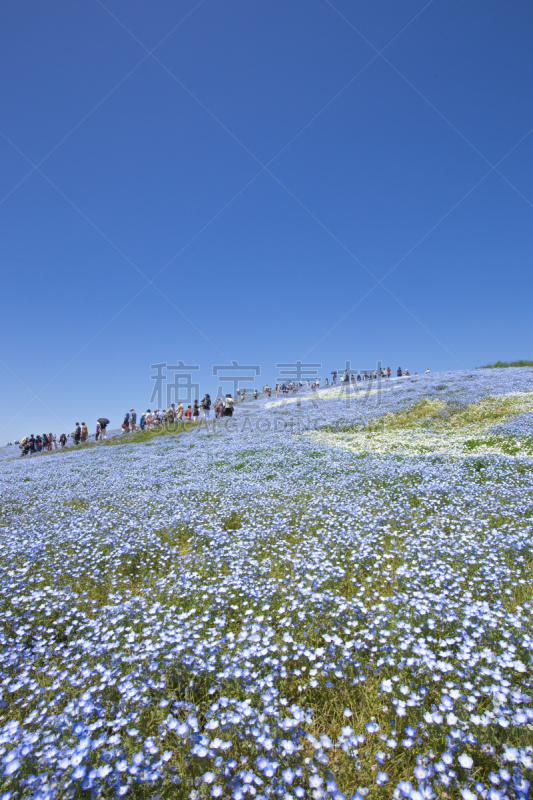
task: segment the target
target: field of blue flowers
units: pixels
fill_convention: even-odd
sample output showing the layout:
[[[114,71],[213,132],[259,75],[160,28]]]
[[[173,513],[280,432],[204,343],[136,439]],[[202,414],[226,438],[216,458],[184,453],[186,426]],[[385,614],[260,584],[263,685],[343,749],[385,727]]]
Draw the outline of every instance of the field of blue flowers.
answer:
[[[293,402],[251,403],[230,420],[144,443],[118,444],[3,463],[0,467],[0,645],[0,751],[2,782],[0,798],[134,798],[331,799],[528,798],[533,772],[533,441],[533,368],[447,373],[309,394]]]

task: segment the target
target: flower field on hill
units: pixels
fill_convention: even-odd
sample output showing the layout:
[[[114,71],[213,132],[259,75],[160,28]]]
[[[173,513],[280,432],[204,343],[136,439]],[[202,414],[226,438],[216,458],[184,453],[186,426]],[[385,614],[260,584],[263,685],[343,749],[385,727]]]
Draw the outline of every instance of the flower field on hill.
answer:
[[[509,368],[408,378],[344,392],[310,393],[294,403],[258,404],[226,423],[150,440],[3,463],[0,473],[0,645],[0,751],[2,782],[0,798],[226,798],[401,799],[464,798],[528,798],[533,772],[533,368]]]

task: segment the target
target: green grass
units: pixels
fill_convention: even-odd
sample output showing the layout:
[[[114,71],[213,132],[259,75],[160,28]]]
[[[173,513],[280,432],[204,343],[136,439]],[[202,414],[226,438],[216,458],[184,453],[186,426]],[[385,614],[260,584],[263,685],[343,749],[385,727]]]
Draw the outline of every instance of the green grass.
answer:
[[[201,422],[179,422],[142,431],[140,430],[133,433],[123,434],[113,438],[108,439],[103,442],[104,446],[110,446],[128,443],[139,443],[148,442],[163,436],[172,435],[191,431],[204,423]]]
[[[533,367],[533,361],[529,360],[520,360],[516,361],[508,362],[498,361],[492,364],[482,365],[476,369],[504,368],[513,367]]]

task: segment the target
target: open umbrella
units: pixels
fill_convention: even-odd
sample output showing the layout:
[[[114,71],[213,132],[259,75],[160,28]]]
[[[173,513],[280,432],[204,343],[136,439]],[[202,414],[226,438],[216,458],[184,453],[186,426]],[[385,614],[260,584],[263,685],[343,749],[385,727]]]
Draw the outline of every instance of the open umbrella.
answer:
[[[106,425],[110,424],[110,421],[108,419],[104,418],[99,418],[97,421],[102,425],[106,426]]]

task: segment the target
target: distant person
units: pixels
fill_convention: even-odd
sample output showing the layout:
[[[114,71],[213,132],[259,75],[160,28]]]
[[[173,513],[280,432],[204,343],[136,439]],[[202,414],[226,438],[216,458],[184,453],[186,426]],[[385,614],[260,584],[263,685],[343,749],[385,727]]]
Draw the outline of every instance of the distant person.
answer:
[[[147,429],[150,429],[152,422],[152,414],[150,409],[149,408],[146,412],[145,417],[146,425]]]
[[[255,388],[254,393],[254,399],[257,399],[258,397],[258,392],[257,388]]]
[[[176,418],[178,423],[181,423],[183,419],[184,408],[182,402],[178,400],[178,404],[176,412]]]
[[[428,367],[425,372],[426,375],[430,374],[430,370]]]
[[[209,394],[206,394],[201,402],[201,407],[205,421],[209,419],[211,405],[211,399]]]
[[[408,369],[406,369],[405,374],[405,376],[410,376],[410,373]]]
[[[186,419],[189,421],[191,421],[192,417],[192,412],[191,405],[188,405],[186,413]]]
[[[123,422],[121,426],[123,431],[123,433],[125,433],[129,431],[129,419],[130,417],[129,412],[126,412]]]
[[[95,441],[98,441],[100,437],[101,430],[101,426],[99,422],[96,423],[95,437]]]
[[[67,442],[67,437],[65,433],[62,433],[60,436],[59,440],[60,442],[61,448],[64,448],[66,446]]]
[[[397,372],[397,377],[402,377],[402,371],[401,367],[398,367]]]
[[[74,443],[75,445],[79,445],[81,437],[81,429],[79,423],[80,422],[76,422],[75,427],[73,434]]]
[[[44,433],[42,437],[42,446],[44,451],[47,451],[49,448],[49,442],[48,437],[46,433]]]
[[[134,432],[136,429],[136,425],[137,417],[136,413],[133,408],[131,410],[130,408],[129,424],[129,428],[130,432]]]
[[[390,378],[391,374],[391,370],[389,366],[387,369],[387,378]]]
[[[100,418],[96,421],[100,426],[100,440],[107,438],[106,435],[106,430],[108,423],[109,425],[109,420],[106,418]]]
[[[224,416],[232,417],[234,408],[234,402],[231,394],[226,394],[224,405]]]
[[[192,413],[193,421],[198,421],[199,413],[198,399],[197,401],[195,398]]]
[[[86,442],[88,438],[88,430],[86,424],[82,421],[81,428],[81,442]]]
[[[140,425],[141,431],[144,431],[146,424],[146,416],[144,412],[141,416],[140,421]]]

